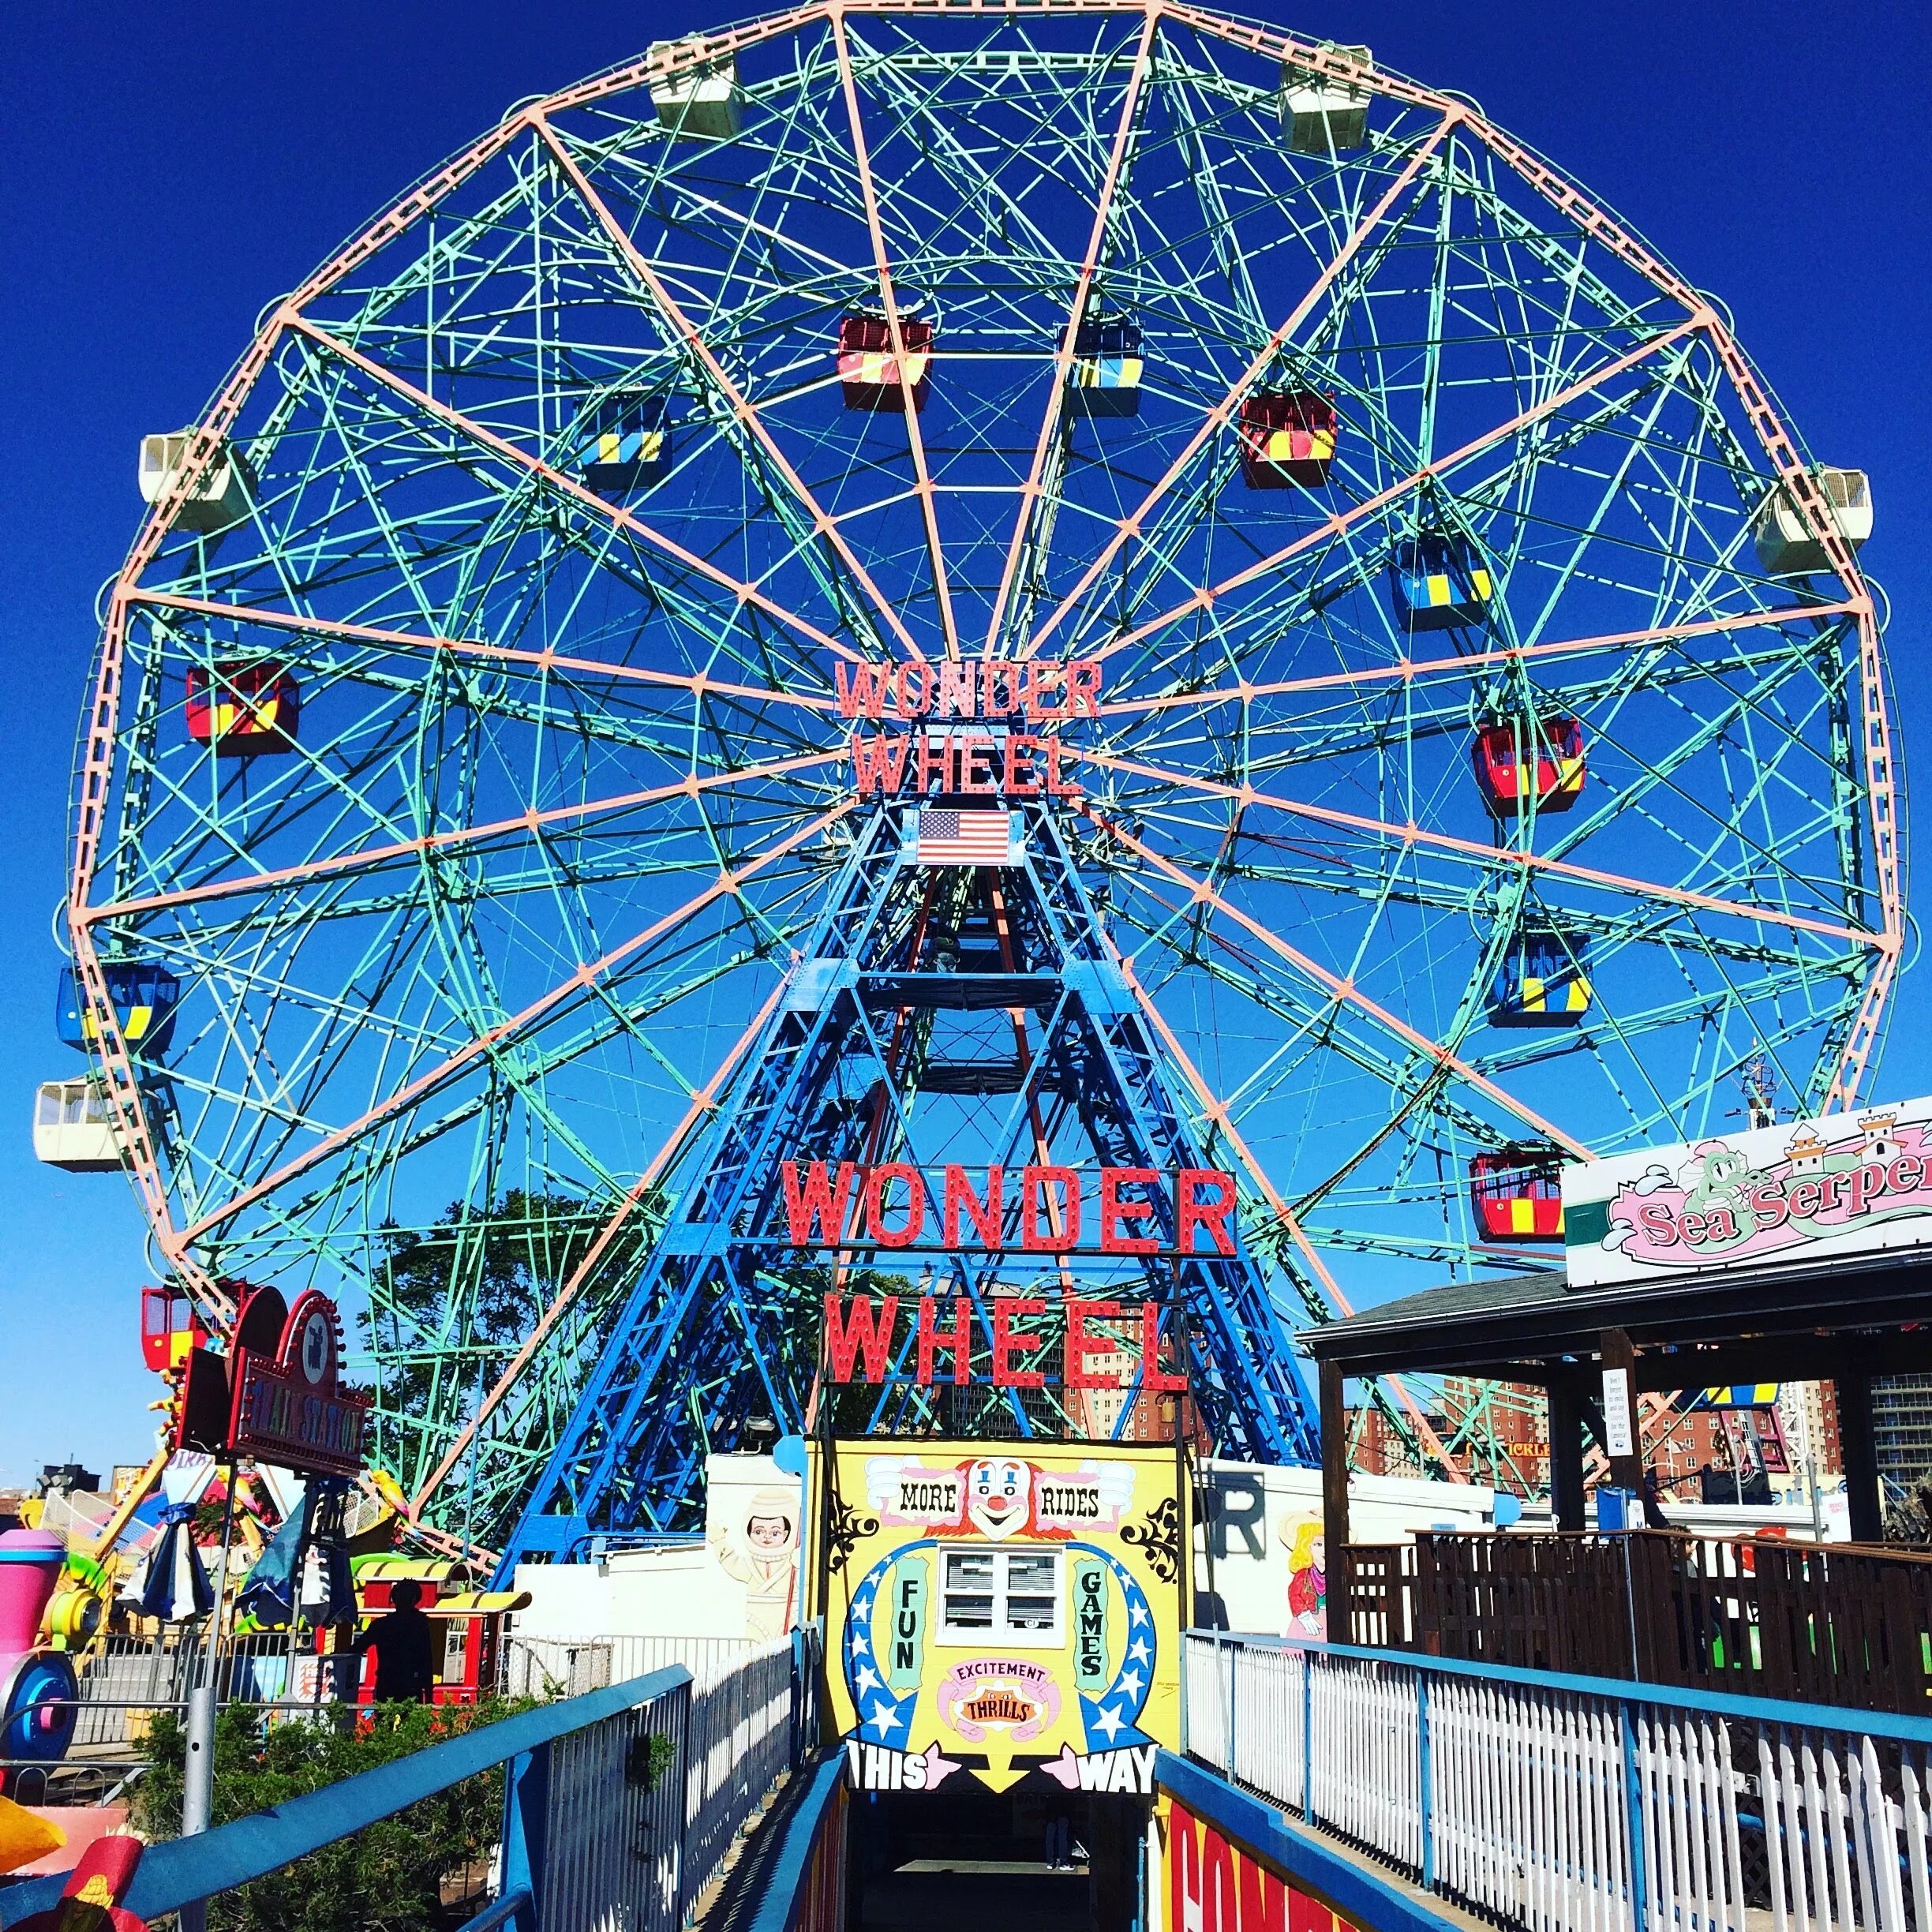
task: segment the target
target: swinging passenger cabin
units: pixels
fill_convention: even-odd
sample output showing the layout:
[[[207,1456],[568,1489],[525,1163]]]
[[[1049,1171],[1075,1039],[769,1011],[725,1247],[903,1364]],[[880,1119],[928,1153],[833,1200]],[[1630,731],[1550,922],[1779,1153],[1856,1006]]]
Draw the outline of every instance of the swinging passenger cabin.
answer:
[[[1279,108],[1290,152],[1309,155],[1335,155],[1361,147],[1366,143],[1368,110],[1373,97],[1371,88],[1290,59],[1282,66]],[[1372,49],[1364,45],[1335,46],[1331,51],[1366,69],[1372,65]]]
[[[739,134],[742,124],[743,95],[738,84],[734,62],[728,60],[675,75],[663,74],[650,80],[650,95],[661,128],[673,139],[727,140]],[[661,43],[650,50],[653,58],[673,51],[672,43]]]
[[[1067,375],[1066,407],[1073,414],[1099,418],[1131,417],[1139,414],[1144,365],[1141,331],[1131,321],[1118,318],[1083,322],[1075,332],[1075,359]]]
[[[910,387],[915,414],[923,410],[929,395],[933,328],[930,322],[901,313],[897,320],[905,354],[903,383],[899,357],[893,352],[891,324],[886,315],[872,313],[854,313],[842,317],[837,335],[837,359],[844,406],[848,410],[904,413],[906,388]]]
[[[1532,809],[1541,814],[1570,811],[1582,792],[1588,769],[1582,728],[1576,718],[1562,716],[1526,732],[1519,723],[1498,723],[1481,728],[1472,754],[1476,781],[1485,806],[1496,817],[1521,814]]]
[[[185,719],[190,741],[212,747],[217,756],[247,757],[292,752],[298,742],[300,695],[297,680],[285,667],[275,662],[227,661],[216,662],[211,668],[191,665],[185,675]]]
[[[211,462],[202,469],[174,511],[171,527],[177,530],[205,535],[219,534],[247,515],[251,484],[243,461],[224,439]],[[137,478],[143,501],[152,505],[163,500],[182,479],[196,432],[188,429],[180,432],[151,434],[141,439]]]
[[[1237,420],[1242,477],[1249,489],[1319,488],[1324,485],[1338,446],[1339,419],[1333,398],[1306,389],[1257,391],[1243,400]]]
[[[1488,1243],[1560,1242],[1563,1232],[1559,1159],[1551,1149],[1532,1144],[1511,1144],[1497,1150],[1477,1154],[1469,1164],[1470,1198],[1479,1239]]]
[[[1760,565],[1769,576],[1794,576],[1825,571],[1832,568],[1823,541],[1815,534],[1786,489],[1780,485],[1766,499],[1754,523],[1754,545]],[[1855,554],[1871,534],[1874,514],[1866,473],[1854,470],[1822,467],[1814,474],[1832,524],[1848,549]]]

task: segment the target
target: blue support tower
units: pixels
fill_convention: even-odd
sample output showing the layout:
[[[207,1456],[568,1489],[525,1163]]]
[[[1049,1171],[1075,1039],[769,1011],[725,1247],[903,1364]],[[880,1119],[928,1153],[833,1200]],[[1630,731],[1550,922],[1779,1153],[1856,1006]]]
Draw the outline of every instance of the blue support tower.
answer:
[[[1148,1169],[1165,1176],[1214,1164],[1185,1110],[1174,1102],[1155,1036],[1057,820],[1037,806],[1025,814],[1025,852],[1005,867],[921,865],[893,807],[880,805],[863,824],[811,942],[732,1090],[680,1164],[676,1204],[530,1495],[503,1556],[502,1574],[537,1552],[561,1559],[593,1535],[686,1527],[701,1506],[701,1470],[708,1450],[736,1446],[752,1416],[800,1431],[812,1398],[822,1293],[833,1275],[801,1264],[786,1220],[782,1163],[977,1163]],[[1164,1252],[1125,1264],[1176,1324],[1200,1423],[1223,1453],[1267,1462],[1313,1463],[1318,1451],[1311,1404],[1263,1266],[1236,1226],[1231,1252],[1179,1253],[1171,1199],[1148,1226]],[[1053,1424],[1035,1391],[923,1387],[898,1373],[880,1389],[863,1425],[910,1434],[966,1428],[1022,1438]],[[1019,1248],[1020,1200],[1008,1200],[1009,1247],[998,1253],[886,1252],[852,1229],[842,1279],[923,1262],[920,1290],[968,1298],[981,1333]],[[1050,1276],[1053,1255],[1025,1256]]]

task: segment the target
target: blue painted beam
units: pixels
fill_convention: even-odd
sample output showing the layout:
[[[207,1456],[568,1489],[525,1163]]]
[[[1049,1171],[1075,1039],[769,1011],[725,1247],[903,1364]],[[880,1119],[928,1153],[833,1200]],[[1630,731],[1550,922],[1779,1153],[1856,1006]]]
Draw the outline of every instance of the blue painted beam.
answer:
[[[691,1682],[689,1670],[675,1665],[630,1681],[540,1707],[492,1724],[203,1834],[152,1846],[144,1852],[125,1905],[137,1916],[151,1919],[252,1881],[463,1780],[596,1723],[652,1702]],[[66,1877],[60,1875],[0,1890],[0,1927],[13,1926],[38,1911],[55,1909]]]
[[[814,1770],[807,1788],[788,1823],[781,1848],[776,1856],[764,1894],[746,1929],[746,1932],[791,1932],[828,1810],[831,1808],[844,1773],[845,1760],[842,1752],[833,1752]]]

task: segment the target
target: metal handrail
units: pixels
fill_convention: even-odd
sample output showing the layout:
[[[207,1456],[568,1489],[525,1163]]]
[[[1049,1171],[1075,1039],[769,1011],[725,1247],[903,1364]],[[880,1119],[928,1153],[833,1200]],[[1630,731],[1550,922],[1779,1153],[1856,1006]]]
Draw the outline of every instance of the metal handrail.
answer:
[[[204,1833],[156,1845],[145,1851],[125,1905],[136,1916],[152,1919],[256,1879],[459,1782],[691,1684],[691,1672],[673,1665],[631,1681],[548,1705],[491,1724]],[[57,1907],[66,1875],[0,1889],[0,1928]]]
[[[1697,1690],[1684,1690],[1645,1681],[1599,1677],[1436,1657],[1423,1653],[1339,1644],[1316,1640],[1196,1629],[1185,1634],[1222,1646],[1288,1651],[1388,1664],[1444,1676],[1462,1676],[1485,1682],[1515,1683],[1530,1689],[1589,1694],[1625,1703],[1878,1737],[1908,1743],[1932,1744],[1932,1718]]]

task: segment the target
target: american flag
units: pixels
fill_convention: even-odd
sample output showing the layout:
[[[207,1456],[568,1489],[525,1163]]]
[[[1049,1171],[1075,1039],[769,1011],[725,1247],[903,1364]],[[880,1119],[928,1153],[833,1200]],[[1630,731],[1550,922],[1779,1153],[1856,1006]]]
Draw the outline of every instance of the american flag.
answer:
[[[929,807],[917,812],[914,856],[919,864],[938,866],[1004,865],[1008,862],[1011,814],[1005,810],[965,810]]]

